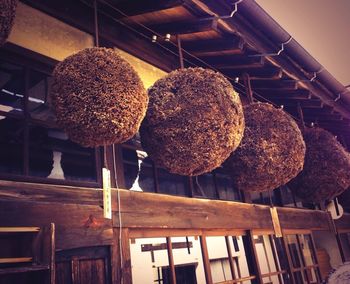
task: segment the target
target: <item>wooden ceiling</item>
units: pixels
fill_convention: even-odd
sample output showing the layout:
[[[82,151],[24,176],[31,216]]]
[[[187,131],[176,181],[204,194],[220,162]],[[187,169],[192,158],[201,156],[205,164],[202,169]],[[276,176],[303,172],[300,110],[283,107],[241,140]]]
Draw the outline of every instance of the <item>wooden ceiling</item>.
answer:
[[[337,100],[334,95],[316,80],[312,80],[313,75],[304,71],[283,52],[279,55],[264,55],[269,37],[256,27],[249,26],[248,21],[238,14],[229,19],[216,17],[212,15],[228,15],[231,8],[224,0],[219,1],[191,0],[140,0],[136,1],[120,0],[98,0],[98,20],[100,43],[106,46],[116,46],[166,71],[170,71],[180,67],[177,37],[180,38],[185,67],[198,66],[214,69],[222,73],[231,80],[232,84],[241,95],[245,97],[245,91],[242,80],[235,82],[235,78],[241,78],[244,73],[249,74],[255,100],[270,102],[278,106],[283,105],[285,110],[298,120],[298,104],[302,108],[306,125],[315,124],[332,132],[338,136],[340,142],[349,147],[350,143],[350,108],[341,100]],[[24,2],[85,31],[94,34],[93,0],[25,0]],[[277,52],[280,47],[269,44],[273,54]],[[157,35],[157,42],[152,42],[152,35]],[[171,35],[169,42],[165,40],[166,33]]]

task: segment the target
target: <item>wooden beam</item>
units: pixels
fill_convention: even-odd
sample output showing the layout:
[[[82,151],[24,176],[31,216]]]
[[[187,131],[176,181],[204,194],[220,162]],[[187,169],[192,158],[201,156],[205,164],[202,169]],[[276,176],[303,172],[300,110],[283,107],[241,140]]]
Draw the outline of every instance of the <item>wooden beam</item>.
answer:
[[[212,39],[204,40],[184,41],[182,44],[183,48],[187,51],[195,55],[205,55],[216,54],[220,52],[226,51],[230,51],[234,53],[239,54],[243,52],[244,42],[240,38],[227,36],[223,39]]]
[[[297,107],[297,106],[299,102],[301,106],[304,110],[304,108],[314,108],[319,109],[317,108],[322,108],[323,104],[319,99],[297,100],[290,98],[271,98],[272,101],[278,105],[283,105],[289,107]]]
[[[206,19],[199,19],[187,21],[182,21],[174,22],[174,21],[166,23],[151,25],[147,26],[151,29],[161,34],[167,34],[176,35],[189,34],[201,32],[212,31],[217,31],[217,21],[218,20],[205,18]]]
[[[264,90],[274,92],[277,90],[286,91],[294,91],[298,89],[297,83],[294,81],[287,81],[281,80],[277,81],[265,80],[259,80],[261,81],[256,81],[252,82],[252,86],[253,90]]]
[[[32,183],[12,181],[0,180],[0,200],[17,201],[26,201],[49,202],[56,202],[68,204],[75,204],[78,202],[82,205],[93,205],[102,206],[102,190],[98,190],[91,188],[84,188],[80,187],[78,191],[76,187],[69,186],[53,185]]]
[[[228,69],[222,70],[222,73],[232,78],[237,77],[241,78],[244,73],[248,73],[249,74],[252,81],[257,80],[279,80],[282,76],[282,71],[280,68],[271,66],[267,67],[268,66],[265,66],[260,68],[256,68]]]
[[[55,222],[57,235],[56,238],[56,249],[67,249],[92,246],[109,245],[112,243],[113,234],[111,221],[103,218],[103,209],[98,206],[59,203],[15,201],[6,201],[0,200],[0,226],[36,226],[40,227]]]
[[[259,94],[265,95],[265,94],[269,96],[278,98],[282,99],[286,98],[287,99],[301,99],[299,100],[311,99],[312,95],[311,94],[308,90],[304,89],[291,90],[275,89],[273,90],[261,90],[260,89]],[[279,81],[274,81],[277,82]]]
[[[269,206],[234,202],[211,200],[210,201],[201,199],[164,195],[151,193],[120,190],[120,194],[122,207],[122,218],[124,227],[136,228],[171,229],[169,228],[196,229],[269,229],[273,230]],[[324,211],[285,208],[278,208],[281,226],[283,229],[310,228],[323,230],[328,230],[327,215]],[[117,212],[114,212],[113,225],[118,228],[118,223]],[[113,208],[117,208],[115,204]]]
[[[238,55],[225,55],[221,56],[214,56],[216,57],[208,56],[201,56],[200,59],[220,70],[223,71],[227,69],[230,70],[237,69],[258,68],[262,68],[265,62],[264,58],[260,57],[249,57]]]
[[[98,0],[99,4],[99,7],[107,6],[110,10],[113,6],[116,10],[120,10],[122,13],[116,14],[115,17],[118,18],[124,18],[123,13],[129,16],[134,16],[143,14],[148,13],[155,12],[180,6],[186,1],[182,0],[169,0],[165,1],[157,0],[139,0],[135,1],[123,0],[119,1],[111,0]]]

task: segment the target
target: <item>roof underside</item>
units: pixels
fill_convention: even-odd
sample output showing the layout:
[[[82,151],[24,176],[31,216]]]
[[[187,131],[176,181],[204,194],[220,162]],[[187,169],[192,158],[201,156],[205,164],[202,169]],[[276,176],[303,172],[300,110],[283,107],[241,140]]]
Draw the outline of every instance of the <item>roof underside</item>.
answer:
[[[232,17],[217,17],[230,15],[234,8],[234,4],[223,1],[197,0],[141,0],[135,1],[121,0],[98,0],[99,18],[99,35],[101,45],[118,47],[166,71],[180,68],[177,35],[181,40],[185,67],[198,66],[210,68],[219,71],[229,78],[237,91],[245,97],[245,89],[241,80],[235,84],[235,78],[241,78],[244,73],[249,74],[255,100],[270,102],[278,106],[283,105],[285,110],[298,120],[298,104],[302,108],[306,125],[313,123],[334,133],[345,146],[350,146],[350,120],[349,101],[338,94],[343,92],[340,85],[332,84],[334,80],[326,70],[322,71],[322,76],[314,73],[319,67],[317,62],[310,56],[308,65],[303,65],[300,54],[293,51],[301,48],[294,40],[289,42],[281,52],[281,44],[276,42],[265,26],[264,22],[257,23],[251,16],[259,13],[258,6],[252,6],[251,0],[237,4],[238,10]],[[93,3],[89,0],[25,0],[24,2],[87,32],[94,34],[94,22]],[[164,38],[166,34],[172,34],[169,43]],[[151,39],[153,35],[158,35],[157,42],[153,43]]]

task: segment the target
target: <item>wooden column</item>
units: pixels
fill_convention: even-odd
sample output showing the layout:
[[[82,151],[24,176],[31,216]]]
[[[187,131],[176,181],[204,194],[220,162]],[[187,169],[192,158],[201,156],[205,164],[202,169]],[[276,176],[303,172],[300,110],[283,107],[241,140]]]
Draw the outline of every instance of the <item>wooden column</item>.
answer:
[[[202,255],[204,268],[206,281],[207,284],[213,284],[211,272],[211,270],[209,258],[208,251],[207,247],[206,238],[205,236],[200,236],[200,240]]]
[[[115,228],[113,231],[113,237],[114,235],[113,244],[111,250],[111,255],[112,277],[112,283],[117,284],[132,284],[131,258],[130,252],[129,235],[129,229],[121,229],[121,236],[120,233],[120,229]]]
[[[166,237],[167,248],[168,256],[169,265],[171,273],[171,282],[172,284],[176,284],[176,277],[174,261],[173,257],[172,248],[171,237]]]

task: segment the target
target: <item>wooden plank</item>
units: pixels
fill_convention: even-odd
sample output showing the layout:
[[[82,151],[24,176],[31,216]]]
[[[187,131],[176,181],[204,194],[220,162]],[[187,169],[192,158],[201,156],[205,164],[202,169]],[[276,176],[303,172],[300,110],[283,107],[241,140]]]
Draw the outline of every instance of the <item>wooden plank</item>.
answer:
[[[49,270],[49,266],[47,265],[37,265],[33,266],[24,266],[18,267],[4,268],[0,268],[0,275],[23,273],[39,271],[42,271]]]
[[[171,22],[154,25],[149,25],[148,27],[152,30],[164,35],[166,34],[177,35],[191,34],[193,33],[210,31],[214,30],[215,32],[217,29],[217,20],[209,18],[210,19],[207,18],[203,19],[199,19],[187,21],[179,21],[177,22],[173,21]]]
[[[40,227],[0,227],[0,233],[7,233],[24,232],[36,232],[40,231]]]
[[[317,230],[330,230],[328,218],[328,213],[320,210],[297,209],[282,207],[281,209],[279,206],[278,211],[281,225],[282,229],[294,229]]]
[[[120,190],[121,204],[121,211],[123,227],[137,228],[170,229],[232,229],[273,229],[269,206],[226,201],[208,200],[165,195],[150,193]],[[327,213],[322,211],[290,208],[278,208],[281,226],[284,229],[303,229],[307,228],[323,230],[329,230]],[[117,212],[114,211],[113,226],[119,227]],[[117,208],[115,204],[113,208]]]
[[[221,56],[200,56],[200,59],[213,66],[221,71],[225,73],[226,68],[227,69],[231,70],[235,69],[254,68],[261,68],[264,66],[265,60],[263,57],[249,57],[238,55],[223,55]]]
[[[119,1],[111,0],[100,0],[100,6],[104,4],[112,5],[116,10],[119,10],[123,13],[115,14],[114,17],[121,18],[125,17],[123,14],[130,16],[134,16],[163,10],[180,6],[185,2],[182,0],[169,0],[165,1],[157,0],[151,0],[153,1],[145,0],[132,1],[126,0]],[[109,7],[111,6],[106,6]]]
[[[57,232],[56,245],[56,249],[66,249],[80,247],[107,245],[111,244],[112,240],[112,222],[103,218],[103,210],[98,206],[73,204],[55,203],[32,202],[0,201],[0,226],[28,226],[26,225],[44,226],[50,223],[55,223]]]
[[[268,80],[262,80],[258,81],[254,81],[251,83],[253,90],[267,90],[273,92],[277,89],[277,90],[290,91],[297,90],[298,86],[296,82],[295,81],[285,80],[274,81]]]
[[[175,229],[179,228],[188,229],[236,229],[257,228],[272,228],[272,223],[268,206],[258,205],[253,205],[236,202],[199,199],[165,195],[151,193],[120,190],[121,204],[121,211],[123,227],[138,228],[171,228]],[[117,212],[114,211],[113,226],[119,227]],[[118,208],[115,204],[112,208]],[[112,199],[116,202],[116,198]]]
[[[33,258],[31,257],[18,257],[16,258],[0,258],[0,264],[6,264],[15,263],[19,263],[32,262]]]
[[[231,69],[227,69],[223,70],[223,73],[229,77],[233,78],[237,77],[241,77],[243,73],[247,73],[250,75],[250,79],[253,80],[279,80],[282,76],[282,69],[281,69],[277,67],[269,66],[270,67],[265,66],[264,67],[258,68],[251,68]]]
[[[184,41],[181,46],[187,51],[193,54],[198,55],[210,55],[211,53],[216,54],[220,52],[227,51],[233,51],[238,54],[243,52],[244,43],[240,38],[236,37],[229,37],[229,36],[222,39],[210,39],[190,41]]]
[[[80,204],[86,204],[102,206],[102,190],[98,190],[91,188],[78,187],[45,184],[22,182],[0,180],[0,200],[27,201],[54,202]]]

